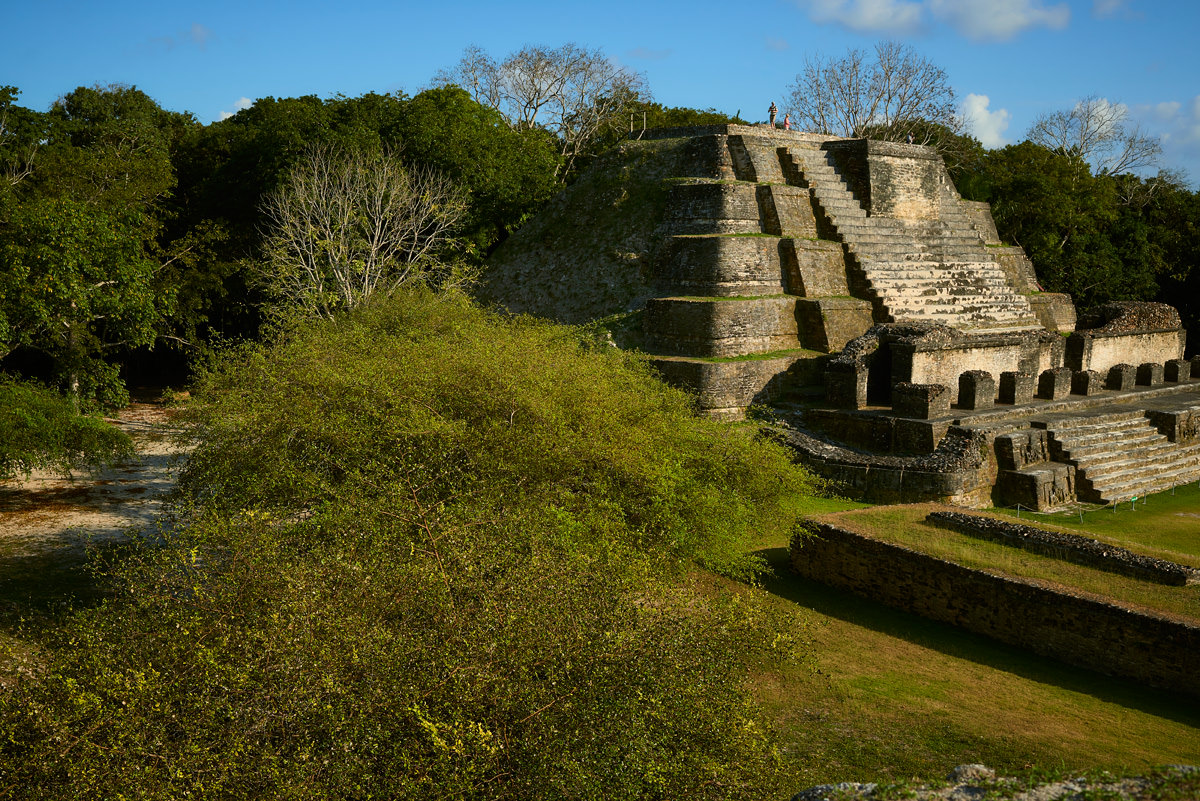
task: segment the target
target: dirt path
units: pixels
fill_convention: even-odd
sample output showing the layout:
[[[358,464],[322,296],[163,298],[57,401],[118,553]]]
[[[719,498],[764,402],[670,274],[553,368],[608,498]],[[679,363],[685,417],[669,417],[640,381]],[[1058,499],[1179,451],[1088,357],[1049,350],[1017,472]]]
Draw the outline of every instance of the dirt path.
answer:
[[[114,421],[133,437],[136,456],[127,462],[95,474],[79,474],[69,479],[50,473],[35,472],[29,480],[0,484],[0,584],[34,565],[68,567],[83,562],[89,542],[100,545],[123,541],[129,537],[129,530],[153,526],[161,510],[163,496],[172,486],[183,452],[170,438],[170,414],[160,405],[138,403],[122,410]]]

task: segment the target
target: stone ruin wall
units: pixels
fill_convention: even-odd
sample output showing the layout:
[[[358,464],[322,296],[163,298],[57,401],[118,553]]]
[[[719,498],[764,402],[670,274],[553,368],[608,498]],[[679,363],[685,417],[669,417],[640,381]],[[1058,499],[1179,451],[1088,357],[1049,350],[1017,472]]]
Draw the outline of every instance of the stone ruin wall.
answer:
[[[1200,698],[1200,627],[1028,582],[971,569],[823,522],[814,536],[796,542],[792,550],[792,566],[799,574],[922,616],[955,625],[1065,662],[1110,675],[1131,678],[1161,688]]]

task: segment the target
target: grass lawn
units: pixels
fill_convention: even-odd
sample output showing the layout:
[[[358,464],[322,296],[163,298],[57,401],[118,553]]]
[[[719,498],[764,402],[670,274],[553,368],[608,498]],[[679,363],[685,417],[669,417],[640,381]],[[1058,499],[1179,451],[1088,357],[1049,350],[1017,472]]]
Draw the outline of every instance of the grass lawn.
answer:
[[[1068,562],[999,543],[973,537],[925,523],[928,512],[950,508],[934,504],[912,504],[855,510],[828,517],[829,521],[874,538],[900,545],[965,566],[1048,583],[1134,607],[1200,623],[1200,587],[1163,585]],[[1195,557],[1187,556],[1189,563],[1196,562]]]
[[[791,780],[783,795],[810,785],[838,781],[938,781],[957,764],[980,762],[1005,773],[1038,777],[1047,773],[1091,771],[1142,771],[1163,764],[1200,764],[1200,702],[1074,667],[796,577],[789,570],[786,543],[757,543],[758,551],[773,567],[776,574],[754,589],[712,578],[713,591],[739,593],[783,620],[798,621],[803,633],[805,658],[796,663],[762,658],[751,680],[779,730],[775,737]],[[813,503],[810,515],[864,507],[860,504],[825,500]],[[1155,509],[1159,499],[1152,498],[1147,509]]]
[[[1125,501],[1115,507],[1045,514],[1021,513],[1022,520],[1048,524],[1086,534],[1098,540],[1120,545],[1133,551],[1200,567],[1200,485],[1190,484],[1139,499],[1135,505]],[[990,510],[999,514],[1015,516],[1015,511],[1004,509]]]

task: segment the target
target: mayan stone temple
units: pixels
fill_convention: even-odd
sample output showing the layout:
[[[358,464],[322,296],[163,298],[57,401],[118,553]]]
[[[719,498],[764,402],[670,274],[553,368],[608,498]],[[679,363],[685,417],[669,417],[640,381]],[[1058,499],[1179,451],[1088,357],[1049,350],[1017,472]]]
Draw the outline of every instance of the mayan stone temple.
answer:
[[[1116,303],[1079,319],[1069,296],[1040,292],[1032,265],[1020,248],[1001,244],[987,204],[961,200],[938,154],[928,147],[729,125],[642,131],[607,155],[492,257],[484,295],[506,308],[575,323],[603,320],[617,345],[647,352],[667,380],[694,390],[704,413],[723,419],[741,419],[750,406],[772,410],[773,429],[814,471],[843,482],[848,491],[877,502],[937,500],[969,506],[1002,505],[1049,509],[1079,500],[1107,504],[1200,479],[1200,384],[1184,354],[1185,335],[1175,309],[1156,303]]]

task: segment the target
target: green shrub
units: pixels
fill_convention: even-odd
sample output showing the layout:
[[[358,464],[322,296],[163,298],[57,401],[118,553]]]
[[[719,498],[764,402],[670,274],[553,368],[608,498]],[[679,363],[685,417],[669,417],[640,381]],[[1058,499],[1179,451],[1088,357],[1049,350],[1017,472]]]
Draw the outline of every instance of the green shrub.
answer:
[[[45,468],[65,473],[87,467],[101,467],[131,455],[133,451],[131,441],[127,434],[96,416],[78,414],[70,400],[51,390],[30,382],[22,383],[0,374],[0,481],[28,474],[34,469]]]
[[[3,700],[0,784],[36,788],[41,797],[757,798],[775,779],[775,757],[747,694],[747,658],[773,652],[778,626],[735,600],[697,591],[687,566],[696,560],[745,577],[757,567],[738,544],[761,529],[788,529],[787,501],[811,486],[779,447],[693,417],[686,396],[664,387],[628,354],[584,345],[576,331],[527,320],[503,321],[462,302],[416,290],[333,323],[306,323],[267,347],[247,347],[220,360],[200,380],[191,414],[198,446],[182,477],[179,523],[118,568],[126,591],[97,610],[81,611],[47,648],[54,657],[42,680],[23,685]]]

